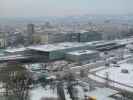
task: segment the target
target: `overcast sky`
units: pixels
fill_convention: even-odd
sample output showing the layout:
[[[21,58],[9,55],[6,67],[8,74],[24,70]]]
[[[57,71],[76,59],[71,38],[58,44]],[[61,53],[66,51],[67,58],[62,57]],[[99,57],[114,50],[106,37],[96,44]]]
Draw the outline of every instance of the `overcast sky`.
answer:
[[[65,16],[76,15],[93,14],[132,14],[133,12],[133,0],[0,0],[0,16],[5,17],[35,17],[52,16]]]

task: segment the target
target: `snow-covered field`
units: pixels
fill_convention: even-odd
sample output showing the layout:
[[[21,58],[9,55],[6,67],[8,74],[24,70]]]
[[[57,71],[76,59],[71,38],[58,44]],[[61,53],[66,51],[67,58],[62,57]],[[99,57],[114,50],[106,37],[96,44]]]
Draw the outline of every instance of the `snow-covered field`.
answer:
[[[107,72],[108,74],[108,79],[114,81],[115,82],[112,82],[110,81],[108,84],[115,87],[129,91],[132,91],[133,93],[133,64],[127,63],[124,63],[120,64],[120,67],[109,67],[111,68],[101,70],[96,72],[96,75],[98,76],[92,75],[90,75],[88,76],[94,80],[98,81],[99,82],[105,83],[107,81],[103,78],[107,78]],[[121,71],[122,69],[126,69],[130,72],[126,73],[122,73]]]
[[[133,65],[131,64],[123,63],[125,64],[120,64],[120,67],[113,67],[103,70],[100,71],[96,73],[96,75],[106,78],[106,74],[108,71],[109,79],[110,79],[117,82],[128,85],[129,86],[133,86]],[[126,69],[130,72],[128,73],[122,73],[121,71],[122,69]]]

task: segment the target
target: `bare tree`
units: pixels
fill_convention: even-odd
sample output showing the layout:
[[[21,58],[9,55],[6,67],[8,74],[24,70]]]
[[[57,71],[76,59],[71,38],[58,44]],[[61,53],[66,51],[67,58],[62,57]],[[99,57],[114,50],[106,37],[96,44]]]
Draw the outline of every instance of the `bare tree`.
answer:
[[[0,70],[0,80],[4,85],[4,87],[6,91],[5,95],[7,99],[7,100],[11,100],[13,99],[14,100],[14,98],[17,100],[28,100],[29,90],[30,87],[29,87],[31,84],[32,79],[31,78],[29,72],[27,72],[27,70],[21,65],[17,63],[7,63],[9,64],[5,64],[5,66],[3,66]],[[12,99],[11,98],[12,96]]]
[[[57,94],[59,98],[59,100],[66,100],[65,97],[65,95],[62,82],[59,82],[57,85]]]

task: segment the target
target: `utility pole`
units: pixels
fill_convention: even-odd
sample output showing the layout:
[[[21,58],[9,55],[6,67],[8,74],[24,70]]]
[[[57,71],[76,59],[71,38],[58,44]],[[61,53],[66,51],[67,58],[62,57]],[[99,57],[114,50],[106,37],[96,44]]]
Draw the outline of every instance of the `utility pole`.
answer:
[[[104,73],[106,74],[106,77],[105,84],[108,88],[109,84],[109,72]]]

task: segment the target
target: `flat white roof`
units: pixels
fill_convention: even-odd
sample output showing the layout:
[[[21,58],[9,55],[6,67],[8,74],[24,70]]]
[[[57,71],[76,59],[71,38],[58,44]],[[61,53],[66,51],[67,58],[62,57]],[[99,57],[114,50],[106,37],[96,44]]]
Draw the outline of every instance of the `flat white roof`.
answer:
[[[77,47],[83,46],[87,46],[88,45],[84,43],[72,42],[64,42],[62,43],[57,43],[53,44],[41,45],[33,46],[29,46],[28,49],[31,49],[41,51],[53,51],[67,49]]]
[[[99,44],[109,42],[109,41],[104,40],[101,40],[97,41],[85,42],[83,43],[94,45],[95,44]]]
[[[0,60],[12,60],[21,59],[28,58],[20,54],[18,54],[16,55],[3,56],[0,57]]]
[[[92,50],[94,51],[90,50],[80,50],[76,51],[70,52],[68,54],[74,55],[78,55],[87,54],[96,53],[97,51]]]
[[[11,53],[20,52],[26,50],[26,48],[24,47],[20,47],[22,48],[16,48],[6,49],[5,52]]]
[[[125,38],[127,39],[122,39],[118,40],[120,39],[116,40],[114,41],[120,44],[128,44],[133,43],[133,38]]]

